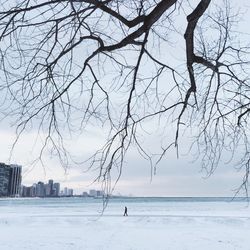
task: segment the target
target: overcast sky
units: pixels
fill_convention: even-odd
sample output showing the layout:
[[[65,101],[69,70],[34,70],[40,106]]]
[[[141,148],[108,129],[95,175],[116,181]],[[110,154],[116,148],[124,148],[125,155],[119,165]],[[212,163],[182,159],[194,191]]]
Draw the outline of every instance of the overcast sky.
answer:
[[[117,185],[114,193],[120,193],[124,195],[145,196],[230,196],[234,195],[235,190],[240,184],[242,180],[242,175],[233,168],[232,164],[226,163],[227,157],[226,155],[213,175],[207,178],[205,172],[201,168],[201,164],[200,160],[194,161],[191,153],[187,153],[190,145],[189,138],[183,138],[180,149],[181,153],[179,159],[177,159],[175,150],[169,151],[168,155],[157,165],[156,174],[151,178],[151,169],[149,163],[140,156],[136,150],[132,148],[129,152],[126,159],[122,175]],[[21,164],[23,167],[23,179],[22,184],[31,186],[34,182],[43,181],[47,182],[49,178],[61,183],[62,187],[71,187],[78,193],[94,188],[100,189],[100,183],[92,183],[98,172],[91,171],[85,172],[88,166],[86,162],[78,166],[70,165],[66,171],[55,158],[46,152],[44,158],[44,167],[39,163],[31,167],[31,163],[37,156],[39,146],[35,146],[35,142],[39,145],[39,140],[36,131],[25,132],[16,146],[10,159],[10,154],[13,143],[15,139],[15,128],[6,120],[0,124],[0,162]],[[101,129],[92,128],[87,130],[82,136],[75,136],[72,140],[67,142],[71,150],[77,158],[79,155],[88,157],[94,149],[104,141]],[[150,146],[154,149],[157,145],[159,135],[151,135],[150,140]],[[241,26],[242,30],[247,30],[247,25],[250,21],[249,15],[246,14],[245,22]],[[173,133],[170,128],[168,133]],[[247,1],[243,1],[246,7]]]
[[[151,178],[151,168],[148,161],[139,156],[137,151],[131,149],[127,156],[121,178],[117,185],[114,193],[117,194],[140,196],[230,196],[234,194],[234,190],[241,184],[241,174],[236,172],[231,164],[223,164],[223,161],[213,175],[207,178],[206,174],[201,168],[201,161],[193,161],[193,156],[188,151],[189,144],[185,145],[188,140],[184,139],[180,148],[181,154],[178,160],[175,150],[170,151],[157,167],[156,174]],[[4,126],[0,131],[0,143],[1,161],[8,163],[16,163],[23,166],[23,179],[22,184],[31,186],[34,182],[41,181],[47,182],[49,178],[59,182],[64,186],[74,188],[76,194],[94,188],[100,188],[100,184],[92,182],[98,173],[94,171],[85,172],[89,164],[72,165],[65,171],[55,157],[51,156],[48,151],[43,158],[44,162],[44,167],[39,163],[31,168],[31,162],[39,154],[34,147],[34,143],[37,138],[36,132],[25,133],[21,138],[15,148],[10,160],[10,151],[15,137],[14,128]],[[87,158],[91,153],[102,140],[102,133],[97,131],[89,131],[81,137],[75,137],[73,142],[69,142],[70,147],[75,156],[82,155],[83,148]],[[150,140],[152,148],[157,147],[157,139],[153,140],[153,134]],[[227,157],[224,157],[225,162]]]
[[[151,168],[148,161],[142,159],[134,149],[131,149],[127,156],[121,178],[116,187],[115,193],[120,193],[124,195],[145,196],[230,196],[234,194],[234,190],[239,186],[242,180],[241,174],[234,169],[231,164],[225,164],[221,163],[213,175],[207,178],[205,172],[201,168],[201,164],[200,160],[194,161],[191,153],[187,154],[188,150],[185,146],[185,140],[182,140],[182,146],[180,146],[181,153],[178,160],[175,150],[170,151],[157,167],[156,172],[151,181]],[[31,167],[31,162],[37,157],[38,151],[33,147],[37,136],[35,132],[31,133],[25,133],[21,138],[15,148],[10,160],[10,153],[15,137],[14,129],[7,128],[0,130],[0,142],[1,162],[12,163],[16,163],[23,166],[23,179],[22,183],[25,185],[31,185],[35,182],[40,181],[46,181],[51,178],[61,183],[63,188],[64,186],[74,188],[77,193],[94,188],[100,188],[100,184],[96,183],[92,183],[98,172],[90,171],[86,172],[88,165],[87,163],[76,166],[75,165],[69,166],[66,172],[55,157],[51,156],[48,151],[43,157],[44,163],[44,168],[39,162],[35,166]],[[85,135],[81,137],[74,138],[73,143],[70,143],[71,150],[75,156],[79,155],[83,156],[82,152],[84,151],[87,158],[100,141],[101,132],[90,132],[88,136]],[[157,147],[156,142],[152,141],[152,148]]]

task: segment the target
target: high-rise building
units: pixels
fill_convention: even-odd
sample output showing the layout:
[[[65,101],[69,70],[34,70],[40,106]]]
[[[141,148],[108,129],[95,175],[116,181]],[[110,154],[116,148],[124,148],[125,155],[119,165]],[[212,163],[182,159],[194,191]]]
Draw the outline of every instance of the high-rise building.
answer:
[[[68,188],[66,186],[64,189],[63,195],[66,196],[68,195]]]
[[[22,167],[20,165],[12,164],[10,166],[10,171],[9,188],[9,195],[13,197],[19,196],[20,195],[21,187],[21,177]]]
[[[45,197],[45,186],[43,182],[38,182],[36,185],[36,196],[41,197]]]
[[[10,166],[7,165],[3,163],[0,163],[0,197],[3,196],[8,196],[9,194],[9,187],[10,173],[11,169],[10,171]]]
[[[36,184],[31,185],[33,186],[26,187],[28,186],[23,186],[22,184],[21,188],[21,192],[20,193],[22,197],[35,197],[36,195]]]
[[[44,185],[45,191],[45,196],[51,196],[51,185],[50,184],[46,184]]]
[[[31,188],[33,187],[21,186],[21,192],[20,193],[22,197],[31,197]]]
[[[48,181],[48,183],[50,190],[49,196],[53,196],[53,180],[52,179]]]
[[[68,194],[66,195],[70,196],[73,196],[73,189],[68,189]]]
[[[36,195],[36,184],[33,184],[31,187],[31,193],[30,191],[31,197],[35,197]]]
[[[57,196],[55,197],[59,196],[60,190],[60,183],[54,183],[53,185],[53,189],[54,193],[53,191],[53,196]]]

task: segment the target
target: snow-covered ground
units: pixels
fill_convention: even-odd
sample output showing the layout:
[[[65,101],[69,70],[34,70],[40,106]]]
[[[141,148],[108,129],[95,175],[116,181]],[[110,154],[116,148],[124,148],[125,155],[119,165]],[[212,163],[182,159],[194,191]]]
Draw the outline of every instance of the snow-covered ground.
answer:
[[[0,250],[20,250],[24,249],[33,250],[89,250],[164,250],[227,250],[250,249],[250,208],[246,202],[201,202],[165,201],[128,199],[111,201],[101,217],[102,204],[101,200],[76,198],[72,199],[54,199],[0,200]],[[128,217],[122,217],[125,204],[128,208]]]

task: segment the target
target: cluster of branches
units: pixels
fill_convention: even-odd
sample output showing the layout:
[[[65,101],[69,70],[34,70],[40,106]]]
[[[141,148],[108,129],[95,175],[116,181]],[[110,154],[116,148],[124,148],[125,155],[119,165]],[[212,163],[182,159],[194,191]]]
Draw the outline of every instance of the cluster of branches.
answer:
[[[63,143],[65,129],[83,131],[87,125],[94,122],[109,129],[106,142],[90,159],[90,167],[98,167],[99,171],[98,179],[103,181],[108,193],[110,192],[110,173],[113,168],[118,169],[118,180],[121,173],[126,153],[130,145],[135,145],[142,156],[152,162],[152,155],[144,148],[139,136],[145,125],[158,118],[163,124],[173,123],[175,127],[175,136],[162,143],[162,151],[159,155],[158,162],[163,158],[170,147],[177,147],[181,144],[180,133],[185,128],[192,127],[195,131],[194,141],[207,173],[211,174],[217,166],[224,151],[235,152],[238,148],[243,154],[238,166],[245,169],[241,188],[247,191],[250,162],[249,141],[250,92],[249,77],[249,47],[242,44],[234,27],[239,23],[238,14],[226,0],[222,1],[201,0],[197,1],[165,0],[105,0],[18,0],[16,1],[3,1],[0,10],[0,92],[5,96],[2,114],[16,117],[17,131],[17,138],[35,121],[39,121],[38,129],[46,132],[46,139],[39,158],[50,143],[63,164],[67,158],[67,152]]]

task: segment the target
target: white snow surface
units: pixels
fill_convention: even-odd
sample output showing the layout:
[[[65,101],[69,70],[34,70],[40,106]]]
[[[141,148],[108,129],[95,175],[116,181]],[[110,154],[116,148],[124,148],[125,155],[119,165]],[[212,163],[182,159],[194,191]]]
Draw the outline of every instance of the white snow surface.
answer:
[[[163,199],[120,199],[112,200],[102,215],[102,200],[83,198],[62,198],[60,199],[0,199],[0,250],[20,250],[24,249],[31,250],[118,250],[221,250],[250,249],[250,207],[247,202],[211,201],[207,202],[201,201],[167,201]],[[123,217],[124,205],[128,207],[128,217]]]

